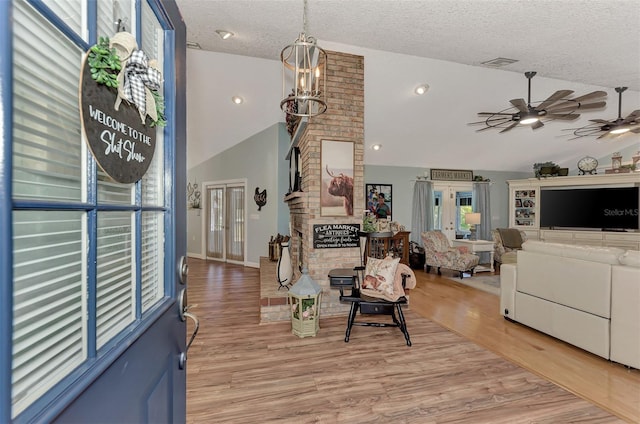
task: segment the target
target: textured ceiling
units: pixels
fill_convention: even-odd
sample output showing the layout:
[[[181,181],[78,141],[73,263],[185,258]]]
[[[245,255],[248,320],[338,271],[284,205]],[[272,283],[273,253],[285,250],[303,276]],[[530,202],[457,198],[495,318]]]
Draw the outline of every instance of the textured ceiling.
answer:
[[[491,170],[530,171],[532,163],[553,160],[564,166],[575,167],[576,160],[587,154],[600,158],[626,148],[640,149],[640,134],[619,137],[614,143],[600,143],[590,140],[567,141],[566,130],[589,124],[588,119],[615,119],[619,109],[614,87],[629,86],[623,100],[623,116],[640,107],[640,0],[308,0],[307,34],[315,37],[324,49],[365,55],[365,148],[377,143],[384,144],[381,151],[365,150],[365,164]],[[280,85],[278,60],[282,48],[291,43],[303,29],[303,0],[177,0],[187,26],[187,40],[199,43],[203,50],[259,58],[261,65],[274,70],[273,85]],[[466,124],[479,120],[477,113],[483,111],[497,112],[510,106],[509,99],[528,97],[525,71],[537,71],[532,83],[532,102],[543,100],[557,89],[575,90],[575,97],[596,90],[605,90],[608,94],[606,109],[585,112],[577,122],[550,122],[540,129],[516,128],[502,135],[495,130],[476,132],[477,127]],[[219,102],[217,114],[236,113],[227,110],[230,96],[243,90],[253,100],[243,105],[244,122],[275,112],[276,119],[285,117],[278,110],[280,92],[258,100],[259,87],[249,88],[256,76],[225,65],[210,86],[209,102]],[[208,135],[217,143],[208,143],[206,152],[191,148],[191,166],[252,135],[246,125],[233,125],[223,119]],[[190,58],[209,69],[236,62],[228,56],[205,57],[208,53],[191,50]],[[480,64],[499,56],[519,61],[496,70]],[[425,96],[413,96],[413,88],[422,82],[432,86]],[[224,41],[214,32],[218,29],[232,31],[236,36]]]
[[[546,77],[606,87],[628,86],[631,90],[640,91],[640,0],[333,0],[308,0],[307,33],[321,40],[477,66],[498,56],[519,60],[503,69],[522,73],[531,69]],[[303,0],[177,0],[187,26],[188,40],[198,43],[205,50],[278,60],[281,49],[293,41],[303,29]],[[215,32],[218,28],[236,33],[232,39],[223,41]]]

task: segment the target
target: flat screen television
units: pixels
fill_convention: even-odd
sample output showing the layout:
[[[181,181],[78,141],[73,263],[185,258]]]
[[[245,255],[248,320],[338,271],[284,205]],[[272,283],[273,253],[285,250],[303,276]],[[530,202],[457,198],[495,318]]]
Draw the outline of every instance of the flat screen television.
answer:
[[[617,187],[601,188],[584,188],[542,189],[540,196],[540,227],[558,229],[562,228],[622,231],[640,231],[640,187]]]

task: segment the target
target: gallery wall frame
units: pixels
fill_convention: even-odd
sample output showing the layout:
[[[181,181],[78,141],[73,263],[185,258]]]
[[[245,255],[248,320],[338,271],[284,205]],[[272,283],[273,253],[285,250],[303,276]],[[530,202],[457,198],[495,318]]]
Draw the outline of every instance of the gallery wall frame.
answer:
[[[353,216],[353,210],[354,198],[353,194],[354,184],[354,142],[350,141],[330,140],[326,139],[321,141],[321,180],[320,203],[320,216]]]
[[[371,212],[375,216],[378,203],[378,195],[383,193],[384,197],[384,203],[388,206],[389,210],[387,217],[391,222],[392,218],[392,184],[382,184],[366,183],[365,186],[365,203],[367,210]]]

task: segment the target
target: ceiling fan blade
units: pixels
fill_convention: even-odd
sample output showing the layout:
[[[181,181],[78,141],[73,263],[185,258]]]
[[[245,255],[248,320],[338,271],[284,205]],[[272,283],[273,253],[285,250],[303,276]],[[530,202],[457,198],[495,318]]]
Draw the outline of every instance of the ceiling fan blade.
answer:
[[[524,100],[525,99],[519,98],[521,99],[514,99],[510,100],[510,103],[520,111],[523,112],[528,112],[529,110],[527,104]]]
[[[475,131],[478,132],[483,131],[488,129],[492,129],[495,127],[487,126],[486,127],[478,129]]]
[[[580,117],[580,114],[559,114],[551,113],[553,114],[549,114],[545,115],[545,118],[548,118],[560,120],[572,120],[576,119]]]
[[[617,136],[614,134],[609,133],[611,132],[606,132],[604,133],[595,139],[597,140],[605,138],[611,138]]]
[[[478,115],[486,116],[489,115],[506,115],[511,116],[514,114],[510,113],[501,113],[483,112],[479,112]]]
[[[601,124],[611,124],[611,122],[606,120],[600,119],[593,119],[588,121],[593,122]]]
[[[548,107],[547,110],[549,112],[556,113],[560,113],[573,111],[578,109],[582,110],[591,109],[601,108],[606,106],[606,101],[601,101],[603,102],[589,103],[586,104],[569,102],[562,103]]]
[[[541,104],[534,108],[536,110],[545,110],[547,107],[563,98],[573,93],[573,91],[571,90],[558,90],[550,96],[544,101]]]
[[[640,109],[632,112],[626,117],[624,118],[623,122],[627,123],[635,120],[640,117]]]
[[[588,100],[592,100],[607,96],[607,92],[603,91],[596,91],[571,99],[575,102],[584,102]]]
[[[503,133],[510,130],[519,124],[518,120],[507,127],[500,131],[500,133]]]
[[[541,122],[543,121],[537,121],[532,124],[531,123],[531,128],[535,130],[536,129],[543,127],[545,125]]]
[[[640,128],[638,128],[630,130],[631,132],[636,133],[640,133]]]

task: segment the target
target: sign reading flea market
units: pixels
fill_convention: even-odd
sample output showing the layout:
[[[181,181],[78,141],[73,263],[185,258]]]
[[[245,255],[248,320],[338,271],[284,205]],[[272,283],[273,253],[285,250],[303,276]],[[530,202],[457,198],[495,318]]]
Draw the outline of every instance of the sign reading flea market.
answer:
[[[96,45],[103,50],[89,51],[85,58],[80,77],[80,109],[83,128],[87,143],[96,161],[102,170],[118,183],[134,183],[142,178],[150,166],[156,146],[156,127],[149,125],[153,120],[146,117],[151,112],[156,113],[156,107],[147,82],[149,78],[140,71],[147,72],[147,59],[143,52],[138,50],[134,40],[125,48],[119,48],[118,53],[127,58],[121,60],[110,47]],[[120,73],[113,72],[106,77],[110,79],[109,85],[100,79],[99,72],[106,73],[103,67],[96,65],[96,52],[112,62],[120,63]],[[117,37],[133,38],[129,33],[117,33]],[[144,60],[144,67],[139,63]],[[131,94],[128,99],[126,93]]]
[[[359,246],[359,238],[358,233],[360,230],[360,224],[317,224],[313,226],[313,249],[330,248],[350,248]]]

